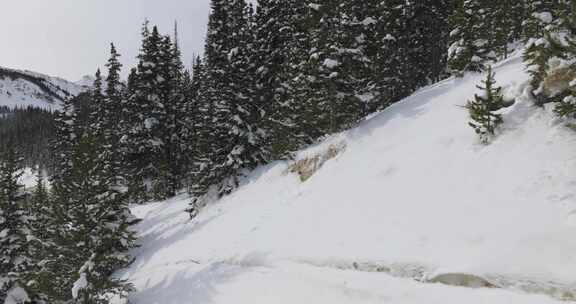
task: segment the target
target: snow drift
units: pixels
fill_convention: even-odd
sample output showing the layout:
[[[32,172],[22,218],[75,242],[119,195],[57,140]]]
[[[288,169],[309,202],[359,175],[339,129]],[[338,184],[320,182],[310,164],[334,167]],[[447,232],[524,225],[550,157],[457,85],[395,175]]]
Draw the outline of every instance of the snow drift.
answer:
[[[238,191],[216,203],[208,206],[192,222],[185,211],[189,199],[183,196],[169,201],[133,207],[134,213],[143,219],[138,228],[142,246],[134,252],[136,260],[132,266],[118,275],[132,281],[137,289],[130,299],[137,304],[216,303],[444,303],[448,300],[455,303],[554,303],[560,300],[574,300],[576,293],[576,134],[555,118],[551,111],[533,106],[527,91],[527,79],[521,59],[518,55],[495,68],[497,79],[508,97],[517,100],[503,115],[505,122],[498,137],[488,146],[481,145],[472,129],[467,126],[467,112],[461,107],[472,97],[484,75],[469,75],[462,79],[450,79],[424,89],[346,132],[332,136],[322,143],[298,154],[298,160],[317,157],[335,146],[347,147],[326,161],[305,181],[290,169],[293,163],[279,162],[253,172]]]

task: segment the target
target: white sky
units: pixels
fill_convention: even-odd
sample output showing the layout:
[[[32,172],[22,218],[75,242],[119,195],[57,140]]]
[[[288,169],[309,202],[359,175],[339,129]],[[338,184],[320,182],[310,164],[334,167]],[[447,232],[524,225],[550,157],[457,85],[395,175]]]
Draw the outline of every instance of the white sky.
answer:
[[[144,19],[148,18],[152,24],[158,24],[162,33],[172,33],[174,21],[178,19],[180,40],[187,63],[191,62],[194,53],[202,52],[209,11],[209,0],[0,0],[1,7],[0,22],[0,66],[29,70],[65,78],[74,81],[88,74],[93,74],[98,67],[103,67],[109,55],[109,43],[114,42],[121,53],[125,72],[133,65],[140,46],[140,30]]]

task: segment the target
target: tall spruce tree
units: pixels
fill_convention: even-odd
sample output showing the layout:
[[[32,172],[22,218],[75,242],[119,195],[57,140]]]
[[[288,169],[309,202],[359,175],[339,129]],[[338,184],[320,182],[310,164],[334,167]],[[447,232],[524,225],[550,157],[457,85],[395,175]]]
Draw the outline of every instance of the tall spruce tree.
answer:
[[[132,81],[130,89],[132,93],[127,99],[126,106],[129,110],[125,123],[128,129],[122,139],[123,149],[129,166],[130,186],[134,201],[143,201],[155,198],[160,199],[165,197],[166,182],[165,177],[167,166],[166,161],[166,127],[165,123],[168,116],[165,101],[168,94],[166,89],[168,81],[163,53],[168,50],[163,50],[163,38],[155,26],[150,32],[146,22],[142,31],[142,47],[138,57],[139,61],[136,74],[132,76]]]
[[[28,238],[29,253],[34,266],[30,268],[24,274],[25,281],[27,282],[27,291],[29,298],[33,299],[33,303],[44,304],[50,303],[47,293],[48,288],[41,286],[41,282],[49,281],[51,277],[39,280],[39,274],[42,269],[42,263],[45,257],[45,249],[49,241],[48,234],[50,227],[50,204],[51,204],[49,191],[46,186],[43,169],[38,168],[36,176],[36,184],[29,199],[28,218],[29,216],[28,227],[30,234]]]
[[[114,44],[111,44],[110,49],[110,57],[106,65],[107,69],[106,86],[105,92],[106,96],[102,113],[105,112],[106,116],[102,118],[104,130],[103,139],[105,144],[111,146],[110,149],[113,154],[115,149],[118,144],[122,129],[118,129],[121,124],[123,109],[123,104],[125,97],[125,87],[121,80],[121,73],[122,65],[119,60],[121,56],[118,52]],[[120,164],[114,164],[117,166]]]
[[[98,130],[88,128],[79,133],[78,108],[70,106],[60,114],[59,134],[66,135],[58,138],[60,142],[54,146],[60,150],[65,147],[67,161],[62,164],[61,170],[66,173],[53,181],[54,197],[50,200],[46,211],[48,215],[40,247],[43,254],[42,266],[34,275],[36,291],[47,296],[49,303],[71,301],[71,303],[107,303],[112,295],[125,296],[130,289],[130,285],[123,281],[111,278],[113,272],[128,265],[132,260],[128,252],[134,245],[135,236],[130,228],[135,222],[130,213],[126,194],[118,191],[114,173],[107,169],[110,161],[102,158],[106,154],[101,151],[106,148],[98,142]]]
[[[163,43],[163,60],[164,72],[166,81],[165,86],[166,93],[164,98],[167,115],[165,123],[165,146],[166,168],[164,173],[166,181],[166,190],[164,195],[167,197],[174,196],[179,189],[183,187],[182,180],[184,177],[184,172],[188,169],[190,161],[186,152],[186,143],[184,142],[183,133],[187,126],[185,121],[186,111],[190,109],[187,103],[187,89],[185,81],[185,70],[182,60],[182,56],[178,40],[178,33],[177,24],[175,24],[174,33],[174,41],[171,41],[169,37],[165,37]]]
[[[255,77],[255,93],[254,102],[258,104],[265,116],[262,125],[266,132],[265,144],[270,147],[271,158],[283,158],[290,152],[297,149],[298,145],[291,134],[295,121],[295,106],[289,102],[289,82],[292,75],[291,68],[297,59],[290,53],[295,50],[294,43],[297,36],[298,25],[295,14],[296,1],[267,0],[259,2],[255,17],[254,32],[254,50],[252,60]]]
[[[206,193],[211,185],[217,185],[217,194],[222,195],[227,194],[237,187],[244,170],[249,170],[266,161],[267,157],[264,142],[265,133],[260,123],[264,114],[254,99],[254,91],[251,85],[252,81],[250,72],[253,68],[250,58],[253,38],[251,33],[252,25],[251,8],[242,0],[227,1],[215,0],[212,3],[212,13],[210,17],[205,54],[205,68],[206,74],[202,86],[202,95],[199,107],[208,121],[204,124],[206,128],[201,136],[208,139],[203,141],[203,161],[197,174],[198,178],[196,196]]]
[[[216,107],[216,124],[229,139],[225,141],[222,151],[222,160],[216,163],[216,169],[220,172],[222,184],[218,193],[227,194],[237,188],[239,183],[239,178],[243,176],[245,170],[251,170],[267,161],[270,155],[264,140],[266,135],[261,123],[265,114],[254,97],[252,72],[254,68],[250,59],[253,46],[252,25],[252,8],[246,4],[245,0],[236,0],[228,2],[227,13],[229,18],[228,23],[232,35],[230,41],[232,48],[227,50],[228,67],[225,82],[227,94]]]
[[[26,272],[33,266],[28,245],[28,237],[30,234],[28,227],[28,206],[19,179],[22,174],[21,159],[12,148],[0,156],[0,302],[15,303],[29,303],[31,299],[26,290],[27,284],[25,277]]]
[[[406,39],[403,38],[403,33],[407,30],[406,21],[406,2],[397,0],[389,0],[377,4],[378,12],[380,16],[376,25],[377,38],[374,46],[376,69],[372,80],[378,90],[380,102],[377,109],[382,109],[388,106],[394,102],[408,95],[411,91],[407,82],[408,78],[409,60],[408,56]]]
[[[332,1],[320,1],[318,6],[312,9],[314,28],[309,33],[311,37],[311,47],[308,52],[309,58],[307,64],[308,84],[304,89],[306,100],[306,111],[308,126],[313,137],[316,138],[339,131],[358,119],[363,109],[360,100],[355,93],[356,84],[353,72],[353,65],[362,59],[362,54],[360,50],[352,48],[351,42],[343,22],[343,17],[346,16],[342,6]]]
[[[380,82],[379,76],[382,71],[379,62],[380,53],[384,51],[384,40],[381,32],[380,25],[384,20],[381,14],[382,10],[382,1],[376,0],[368,0],[366,1],[350,1],[341,5],[341,20],[342,18],[343,40],[344,44],[349,46],[347,59],[348,72],[354,80],[354,94],[359,98],[361,110],[360,116],[364,116],[377,110],[382,109],[385,105],[389,101],[385,95],[386,90],[379,86]]]

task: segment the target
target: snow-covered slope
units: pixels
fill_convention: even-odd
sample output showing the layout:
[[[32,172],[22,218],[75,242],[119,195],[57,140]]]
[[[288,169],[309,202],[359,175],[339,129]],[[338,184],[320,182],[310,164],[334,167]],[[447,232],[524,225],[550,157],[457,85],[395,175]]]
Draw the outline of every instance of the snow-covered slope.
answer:
[[[28,71],[22,71],[0,67],[0,106],[17,107],[24,107],[31,106],[49,109],[57,109],[60,105],[63,99],[77,94],[89,88],[83,83],[75,83],[59,78]]]
[[[525,92],[527,78],[520,58],[515,57],[497,66],[497,78],[508,96],[517,96],[517,103],[504,114],[505,124],[499,137],[489,146],[480,146],[472,129],[467,126],[467,113],[461,106],[472,97],[483,75],[470,75],[462,79],[451,79],[424,89],[349,131],[329,138],[325,142],[300,153],[299,159],[310,159],[338,148],[346,147],[305,182],[290,170],[291,163],[277,163],[254,172],[237,192],[206,208],[192,222],[184,211],[188,202],[185,197],[132,208],[143,220],[138,227],[142,246],[135,251],[136,260],[132,266],[118,275],[133,282],[138,290],[130,300],[139,304],[214,303],[263,303],[558,303],[562,299],[575,299],[576,293],[576,134],[557,121],[549,111],[534,107]]]

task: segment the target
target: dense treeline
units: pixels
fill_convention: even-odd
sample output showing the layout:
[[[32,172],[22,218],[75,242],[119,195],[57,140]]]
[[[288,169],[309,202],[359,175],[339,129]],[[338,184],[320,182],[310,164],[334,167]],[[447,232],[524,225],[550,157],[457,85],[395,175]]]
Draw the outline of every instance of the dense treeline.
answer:
[[[214,0],[212,6],[204,56],[197,59],[192,70],[186,70],[182,62],[176,33],[170,36],[161,34],[158,28],[145,24],[142,30],[142,44],[138,65],[131,70],[127,83],[122,83],[118,76],[120,72],[117,49],[113,48],[108,66],[108,83],[104,86],[97,80],[90,101],[98,119],[94,126],[104,129],[101,144],[111,148],[109,153],[115,155],[114,165],[133,202],[169,197],[186,188],[194,198],[189,211],[193,214],[208,200],[230,193],[237,187],[244,173],[272,160],[289,157],[291,153],[327,135],[348,128],[370,113],[383,109],[421,87],[448,76],[446,67],[450,17],[454,3],[448,1],[370,1],[338,3],[327,1],[310,4],[303,1],[260,0],[257,11],[243,0]],[[82,116],[71,101],[72,116]]]
[[[106,303],[114,296],[124,297],[131,288],[130,283],[109,277],[114,271],[131,263],[129,250],[134,247],[133,220],[127,204],[170,197],[186,189],[193,198],[188,211],[193,217],[207,201],[232,193],[246,172],[272,160],[290,157],[291,153],[327,135],[350,127],[370,113],[386,108],[421,87],[449,76],[488,70],[488,77],[481,88],[490,94],[478,96],[466,106],[469,110],[478,112],[476,123],[471,124],[481,136],[492,133],[502,118],[494,112],[506,105],[496,84],[490,64],[509,55],[516,43],[527,43],[525,58],[531,69],[534,98],[544,103],[556,101],[558,114],[573,117],[576,110],[574,61],[575,4],[561,0],[490,1],[468,0],[405,1],[397,0],[352,0],[346,1],[260,0],[257,9],[240,0],[213,0],[204,56],[196,58],[193,69],[187,70],[182,62],[177,30],[171,35],[163,35],[157,27],[145,23],[142,29],[142,43],[137,66],[131,69],[127,82],[121,82],[120,54],[112,44],[104,77],[99,69],[92,91],[64,102],[63,109],[56,114],[53,148],[54,173],[51,178],[51,191],[47,190],[40,176],[34,195],[24,196],[17,182],[21,160],[11,148],[4,151],[0,169],[0,300],[13,299],[17,303]],[[561,85],[551,85],[551,78],[561,78]]]
[[[41,109],[30,107],[23,109],[14,109],[6,107],[0,107],[0,153],[4,153],[11,148],[17,150],[24,161],[23,165],[27,167],[37,168],[38,167],[45,170],[51,170],[52,153],[50,153],[50,144],[55,138],[54,116],[51,112]]]
[[[449,1],[421,1],[412,3],[403,1],[351,1],[343,4],[327,1],[310,4],[303,1],[260,1],[256,11],[242,0],[234,1],[213,1],[204,57],[198,59],[192,73],[187,73],[182,66],[176,41],[161,35],[156,28],[143,30],[144,41],[138,67],[132,71],[125,93],[121,121],[130,126],[119,131],[120,147],[130,170],[127,174],[134,195],[140,199],[163,198],[173,195],[185,185],[193,195],[192,214],[208,199],[229,193],[238,186],[240,179],[245,172],[272,160],[282,158],[328,134],[340,131],[351,126],[368,114],[384,108],[408,95],[416,89],[445,77],[449,28],[448,21],[452,6]]]

